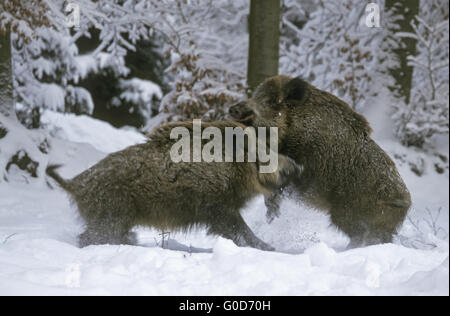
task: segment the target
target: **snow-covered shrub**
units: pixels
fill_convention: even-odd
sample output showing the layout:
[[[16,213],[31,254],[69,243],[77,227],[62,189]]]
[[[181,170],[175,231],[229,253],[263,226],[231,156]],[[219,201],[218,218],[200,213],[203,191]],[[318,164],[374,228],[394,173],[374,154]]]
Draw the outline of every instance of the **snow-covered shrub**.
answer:
[[[117,74],[126,76],[129,72],[124,61],[127,51],[135,50],[135,44],[140,39],[148,39],[150,35],[148,31],[159,14],[157,10],[151,11],[147,0],[101,0],[97,1],[85,0],[70,1],[80,9],[80,24],[78,28],[71,29],[67,26],[65,9],[68,2],[63,0],[24,1],[6,0],[1,3],[0,26],[1,30],[11,30],[13,34],[13,62],[16,98],[21,104],[21,110],[17,113],[21,122],[28,127],[39,127],[39,118],[43,109],[80,113],[92,114],[94,108],[92,98],[87,90],[78,86],[81,79],[85,78],[90,71],[100,71],[107,68],[112,70]],[[90,38],[92,30],[98,30],[99,38],[97,45],[88,58],[79,58],[76,41],[84,36]],[[91,64],[85,65],[86,60]]]
[[[8,0],[0,1],[0,34],[3,44],[6,42],[7,46],[1,47],[1,75],[2,85],[0,101],[0,182],[9,180],[15,173],[25,177],[26,181],[31,177],[38,178],[44,174],[45,170],[49,143],[44,133],[40,132],[31,132],[25,129],[17,120],[14,110],[14,100],[12,91],[13,83],[13,74],[11,68],[10,33],[13,32],[21,37],[24,42],[29,42],[36,37],[34,30],[36,28],[50,25],[45,5],[41,2],[26,0],[22,1]]]
[[[170,77],[175,78],[171,84],[171,91],[161,103],[160,109],[172,120],[198,117],[219,119],[223,117],[227,106],[243,96],[245,88],[245,82],[248,41],[246,22],[250,2],[242,0],[230,2],[223,0],[213,2],[204,0],[187,1],[181,0],[100,0],[96,1],[84,0],[71,1],[80,7],[80,27],[72,30],[66,28],[64,8],[66,3],[62,0],[43,0],[42,5],[47,21],[46,27],[33,29],[31,24],[27,33],[33,32],[32,42],[21,39],[16,40],[15,64],[17,93],[19,100],[23,105],[20,117],[23,122],[34,121],[29,117],[39,109],[44,108],[62,111],[72,110],[75,106],[75,111],[86,110],[91,113],[90,103],[85,90],[75,89],[79,82],[88,75],[88,69],[96,70],[109,68],[119,69],[121,74],[126,76],[128,72],[124,59],[128,52],[135,51],[137,42],[157,36],[163,40],[167,57],[171,56],[171,64],[168,71]],[[80,38],[92,36],[92,30],[96,30],[98,37],[98,45],[89,53],[93,58],[88,65],[80,63],[76,43]],[[42,84],[52,84],[52,97],[39,95],[44,91]],[[66,104],[59,101],[83,100],[83,106],[77,108],[74,104]],[[122,98],[118,97],[110,105],[116,106]],[[140,105],[134,104],[130,107],[132,111]],[[92,60],[98,61],[94,66]],[[106,60],[102,56],[109,56]]]
[[[440,225],[442,213],[442,207],[435,210],[431,210],[427,208],[424,213],[425,215],[419,218],[415,217],[410,213],[408,216],[401,235],[399,235],[399,241],[404,245],[408,247],[420,249],[448,248],[448,242],[444,241],[448,238],[448,232]]]
[[[81,90],[70,89],[69,80],[76,75],[73,56],[78,52],[73,40],[85,32],[84,27],[88,28],[92,25],[101,28],[110,23],[119,28],[126,25],[131,33],[135,34],[136,23],[122,18],[131,13],[124,7],[128,5],[119,6],[115,0],[93,2],[88,0],[76,0],[83,12],[84,25],[73,37],[66,25],[66,17],[63,13],[65,0],[45,0],[41,1],[21,0],[5,0],[0,2],[0,32],[16,35],[12,59],[8,49],[1,62],[11,65],[11,58],[15,69],[14,76],[9,70],[3,78],[5,86],[12,86],[13,76],[16,82],[15,93],[20,102],[22,113],[32,112],[35,116],[30,119],[31,126],[38,127],[39,123],[35,118],[40,116],[41,106],[61,111],[65,104],[66,93],[65,89],[69,86],[70,93],[67,98],[77,101],[84,100],[86,106],[91,107],[85,91]],[[8,111],[0,111],[9,115],[0,114],[1,129],[0,148],[0,181],[8,180],[15,171],[21,170],[25,171],[25,175],[42,179],[47,165],[47,156],[49,143],[43,131],[28,131],[18,122],[13,112],[13,99],[9,95],[6,100],[2,98],[0,106]],[[114,38],[107,37],[102,40],[102,45],[109,44],[114,45]],[[141,19],[145,12],[135,12],[133,16],[137,19]],[[113,47],[110,51],[118,51]]]
[[[77,54],[77,48],[68,33],[41,27],[35,30],[36,38],[27,43],[24,38],[17,36],[13,37],[13,58],[16,98],[22,105],[17,114],[21,122],[28,127],[40,127],[29,124],[30,120],[34,122],[44,108],[62,112],[76,110],[82,113],[92,113],[93,107],[91,98],[87,91],[69,84],[77,79],[79,66],[75,58]]]
[[[120,75],[128,73],[123,56],[115,56],[109,53],[98,53],[97,55],[79,56],[77,47],[68,29],[64,31],[42,27],[35,30],[36,38],[28,42],[18,36],[14,36],[13,55],[15,87],[17,99],[22,105],[17,113],[20,120],[26,127],[40,127],[28,122],[36,120],[36,116],[40,117],[43,110],[48,109],[61,112],[71,112],[79,114],[93,114],[94,106],[90,93],[85,88],[77,86],[80,80],[93,71],[99,71],[108,68]]]
[[[27,41],[29,41],[37,36],[34,32],[34,28],[38,26],[50,26],[51,24],[48,14],[48,9],[45,3],[41,1],[27,0],[2,0],[0,3],[0,31],[5,31],[10,29],[13,33],[18,34]]]
[[[424,2],[420,9],[420,13],[412,23],[414,33],[399,33],[398,36],[409,37],[417,40],[418,56],[408,56],[410,66],[414,66],[414,74],[413,85],[411,93],[410,104],[398,103],[395,107],[396,132],[401,141],[408,146],[415,146],[421,148],[436,134],[448,134],[449,130],[449,33],[448,10],[448,1],[434,0]]]
[[[347,0],[336,0],[324,1],[312,0],[301,10],[290,10],[294,13],[282,17],[283,29],[288,30],[281,40],[280,72],[292,75],[299,75],[320,88],[333,93],[342,98],[354,108],[358,110],[371,103],[369,100],[394,83],[387,70],[396,61],[389,57],[389,52],[397,44],[389,36],[388,31],[397,18],[388,12],[383,13],[383,25],[379,28],[370,28],[365,24],[367,3],[363,1]],[[290,5],[295,8],[298,4],[292,1],[286,1],[287,11]],[[379,10],[383,12],[382,2]]]
[[[121,104],[125,103],[129,104],[131,114],[132,113],[137,112],[141,117],[146,118],[150,118],[152,115],[152,111],[162,98],[162,91],[160,87],[152,82],[147,80],[143,80],[138,78],[133,78],[129,79],[121,79],[119,83],[120,88],[122,91],[120,95]]]
[[[30,131],[21,126],[15,119],[6,117],[0,112],[0,182],[9,180],[11,175],[22,169],[20,176],[24,176],[26,179],[31,178],[41,178],[44,174],[48,161],[47,152],[48,154],[49,142],[44,132]]]
[[[311,13],[315,10],[317,5],[316,0],[305,0],[300,2],[296,0],[285,0],[281,2],[281,16],[282,20],[280,32],[281,38],[285,45],[289,46],[292,44],[297,45],[299,40],[297,31],[303,28],[306,23],[310,18]]]
[[[243,97],[245,84],[248,38],[245,25],[249,8],[249,1],[217,1],[213,2],[200,0],[186,2],[182,0],[174,1],[159,1],[166,5],[167,13],[162,20],[168,22],[164,25],[167,54],[173,60],[168,70],[175,79],[171,85],[172,91],[165,96],[161,104],[161,112],[167,114],[167,120],[175,120],[195,118],[212,119],[222,119],[226,111],[226,106]],[[162,7],[159,3],[155,1],[155,6]]]
[[[173,90],[165,96],[161,105],[160,112],[169,114],[169,120],[183,120],[195,118],[212,119],[222,119],[226,112],[226,106],[231,104],[239,99],[243,97],[244,87],[244,77],[228,71],[223,63],[214,56],[205,56],[207,52],[201,53],[198,52],[194,43],[192,43],[191,49],[186,51],[175,57],[173,62],[169,69],[174,75]]]
[[[127,62],[125,57],[118,58],[106,53],[99,53],[97,58],[90,52],[76,58],[81,64],[79,76],[80,78],[79,84],[86,92],[86,96],[92,97],[92,102],[95,106],[92,114],[95,118],[106,121],[118,127],[126,125],[140,128],[146,125],[147,121],[158,112],[160,101],[163,95],[163,92],[160,86],[151,80],[142,78],[153,78],[154,73],[150,73],[146,71],[151,65],[149,61],[140,62],[142,69],[136,69],[140,59]],[[80,112],[71,108],[69,112],[80,114]],[[114,63],[119,60],[121,58],[121,63]]]
[[[78,87],[70,85],[66,86],[65,103],[65,112],[69,112],[79,114],[88,113],[92,113],[94,109],[94,104],[91,95],[88,90],[82,87]]]

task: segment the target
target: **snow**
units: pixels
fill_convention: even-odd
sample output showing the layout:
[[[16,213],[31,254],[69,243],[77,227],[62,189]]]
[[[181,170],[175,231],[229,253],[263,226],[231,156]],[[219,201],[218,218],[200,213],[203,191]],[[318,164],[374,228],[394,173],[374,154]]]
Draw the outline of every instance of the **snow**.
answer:
[[[46,165],[47,158],[45,156],[37,147],[44,142],[46,137],[45,133],[42,132],[34,133],[17,124],[17,121],[11,118],[6,117],[0,113],[0,126],[6,131],[6,135],[0,139],[0,166],[6,166],[11,158],[18,153],[27,154],[31,160],[39,163],[39,165],[36,173],[39,178],[42,178],[45,172],[42,167],[42,165]],[[0,173],[0,184],[4,179],[8,179],[8,176],[3,169]]]
[[[137,110],[140,114],[140,116],[147,119],[147,118],[151,117],[151,113],[154,106],[155,101],[162,100],[163,94],[161,88],[156,84],[150,81],[137,78],[133,78],[129,79],[120,79],[119,86],[122,91],[120,94],[120,100],[137,105]],[[117,100],[119,105],[122,103],[118,100]]]
[[[77,110],[81,113],[83,113],[92,114],[94,110],[94,103],[92,99],[91,95],[88,90],[84,89],[86,88],[69,86],[67,88],[67,96],[65,96],[69,99],[68,103],[74,105],[78,107]]]
[[[32,27],[28,22],[19,20],[7,10],[0,10],[0,29],[10,27],[25,38],[38,37],[26,45],[13,34],[13,62],[16,98],[21,102],[16,108],[25,113],[37,106],[42,109],[43,130],[27,130],[12,119],[0,114],[0,244],[0,295],[342,295],[449,295],[449,245],[448,30],[448,9],[436,1],[421,1],[421,16],[413,26],[415,33],[396,33],[418,39],[418,54],[408,60],[415,67],[411,103],[405,106],[386,89],[394,83],[386,71],[396,65],[391,50],[396,48],[396,38],[392,38],[396,17],[384,14],[384,28],[370,29],[363,24],[365,3],[330,1],[303,0],[300,6],[297,0],[284,0],[279,72],[304,77],[319,87],[332,92],[366,113],[375,131],[373,137],[395,160],[401,174],[412,194],[413,206],[393,243],[346,251],[348,238],[332,226],[328,215],[291,200],[282,201],[282,215],[267,225],[263,197],[258,197],[242,211],[243,217],[256,235],[276,248],[276,253],[238,247],[229,240],[207,234],[200,228],[187,234],[171,233],[165,240],[156,229],[137,227],[138,246],[93,246],[82,249],[77,247],[77,237],[83,230],[83,224],[65,192],[44,176],[47,163],[62,164],[61,175],[68,179],[93,165],[108,154],[145,141],[145,137],[133,128],[118,129],[88,116],[56,113],[69,110],[79,113],[92,113],[95,106],[88,90],[75,85],[92,73],[112,70],[120,80],[121,95],[113,98],[114,106],[126,100],[147,119],[150,115],[153,97],[161,98],[161,113],[147,121],[146,131],[162,122],[202,113],[206,119],[219,115],[223,105],[241,99],[247,65],[249,1],[217,1],[211,6],[187,1],[175,13],[171,1],[159,1],[157,7],[145,0],[127,1],[120,5],[107,1],[73,0],[81,10],[80,28],[70,30],[61,11],[63,0],[44,0],[49,10],[33,6],[37,24],[48,21],[52,28]],[[156,40],[154,24],[163,35],[159,49],[172,60],[164,78],[171,82],[172,91],[164,96],[159,87],[149,81],[128,77],[130,71],[123,58],[139,39]],[[38,163],[37,178],[32,178],[13,164],[8,172],[4,170],[13,155],[25,156]],[[100,44],[92,51],[81,56],[75,43],[94,27],[100,31]],[[427,135],[423,151],[399,146],[398,137],[409,137],[409,133]]]
[[[119,96],[127,101],[130,101],[136,103],[142,102],[143,103],[151,103],[154,96],[159,99],[162,99],[163,95],[160,87],[152,82],[150,81],[137,78],[133,78],[128,80],[120,80],[120,87],[125,91]]]
[[[63,89],[58,85],[53,83],[47,84],[43,83],[41,87],[40,94],[36,97],[38,105],[51,110],[55,111],[59,109],[64,109],[65,101],[65,93]]]
[[[78,143],[88,143],[98,150],[107,153],[118,151],[132,144],[140,143],[145,141],[145,136],[130,129],[117,129],[105,122],[97,120],[85,115],[77,116],[73,114],[65,114],[49,111],[45,111],[40,120],[52,136]]]
[[[211,244],[213,253],[192,253],[147,246],[93,246],[81,249],[74,246],[72,236],[77,230],[67,216],[61,216],[54,222],[56,217],[44,213],[42,208],[39,221],[49,226],[55,225],[53,236],[38,229],[19,232],[0,246],[0,295],[172,295],[448,295],[448,253],[411,249],[396,245],[382,245],[342,252],[336,252],[323,243],[311,247],[303,254],[270,253],[248,248],[239,248],[228,240],[218,238]],[[64,207],[64,199],[59,198],[54,207]],[[58,192],[47,193],[45,197],[57,198]]]
[[[118,74],[128,75],[129,69],[125,66],[123,58],[115,58],[110,53],[100,52],[96,54],[92,53],[81,55],[75,56],[74,58],[76,65],[76,70],[75,81],[77,82],[81,79],[86,78],[90,73],[94,73],[99,72],[99,70],[105,69],[109,67]]]
[[[276,247],[277,252],[266,252],[250,248],[239,248],[230,241],[216,236],[208,236],[200,229],[187,234],[174,233],[169,236],[165,249],[160,248],[162,242],[160,232],[150,228],[136,228],[139,241],[138,246],[92,246],[81,249],[76,246],[77,235],[82,232],[83,227],[75,209],[71,207],[68,196],[58,188],[51,189],[40,181],[25,185],[19,178],[0,184],[0,295],[449,295],[449,255],[448,236],[433,236],[430,231],[425,233],[430,239],[418,245],[411,242],[409,247],[402,245],[412,238],[422,238],[407,221],[399,234],[405,238],[394,243],[350,250],[344,250],[349,239],[332,227],[326,214],[309,209],[294,201],[287,200],[282,203],[282,215],[269,225],[265,220],[265,207],[262,197],[255,199],[243,211],[243,216],[256,235]],[[47,111],[42,115],[52,135],[50,161],[65,165],[61,170],[63,177],[72,177],[95,163],[108,153],[145,140],[143,136],[131,130],[115,129],[107,124],[84,116],[64,115]],[[440,176],[430,168],[422,177],[416,176],[405,163],[399,169],[412,193],[414,203],[413,218],[418,220],[427,215],[424,208],[442,207],[444,212],[438,222],[448,234],[448,171]],[[412,151],[400,146],[384,132],[376,135],[382,146],[390,152],[406,151],[406,155],[414,155]]]
[[[85,55],[80,55],[75,57],[76,62],[78,66],[77,69],[78,73],[77,82],[79,78],[83,79],[87,77],[88,76],[90,72],[94,72],[98,71],[98,63],[95,57],[91,54],[83,54]]]

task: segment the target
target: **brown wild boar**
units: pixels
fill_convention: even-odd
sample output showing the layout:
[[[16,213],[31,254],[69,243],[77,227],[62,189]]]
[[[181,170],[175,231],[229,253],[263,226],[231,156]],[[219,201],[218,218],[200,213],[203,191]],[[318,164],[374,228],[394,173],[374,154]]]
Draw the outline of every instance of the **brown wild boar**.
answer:
[[[398,172],[394,163],[389,157],[371,138],[371,129],[367,120],[343,101],[331,94],[316,88],[301,79],[281,75],[267,79],[257,88],[251,98],[230,108],[230,114],[236,120],[254,127],[264,127],[273,126],[278,127],[279,145],[279,152],[293,159],[304,168],[302,175],[295,183],[295,190],[302,200],[319,209],[328,210],[332,223],[349,236],[351,240],[349,247],[391,242],[396,230],[403,222],[411,203],[410,194]],[[274,194],[266,200],[269,221],[278,214],[280,195]]]
[[[118,244],[135,243],[135,237],[129,232],[133,227],[139,225],[173,231],[185,231],[197,226],[206,227],[209,234],[216,234],[232,240],[239,246],[249,246],[265,250],[274,249],[254,235],[241,216],[240,212],[247,202],[259,194],[269,195],[274,190],[288,182],[291,177],[298,177],[299,170],[291,160],[282,156],[278,156],[278,169],[272,173],[259,173],[260,161],[250,162],[175,162],[171,159],[170,152],[177,139],[171,139],[171,131],[177,126],[193,132],[193,122],[167,124],[155,129],[148,137],[148,141],[109,155],[100,162],[71,180],[64,180],[55,171],[59,166],[48,167],[47,174],[58,182],[63,189],[70,195],[86,225],[86,230],[80,237],[80,246],[95,244]],[[241,124],[230,122],[202,123],[202,131],[209,127],[219,128],[224,136],[226,127],[239,128],[246,128]],[[203,138],[202,145],[208,141]]]

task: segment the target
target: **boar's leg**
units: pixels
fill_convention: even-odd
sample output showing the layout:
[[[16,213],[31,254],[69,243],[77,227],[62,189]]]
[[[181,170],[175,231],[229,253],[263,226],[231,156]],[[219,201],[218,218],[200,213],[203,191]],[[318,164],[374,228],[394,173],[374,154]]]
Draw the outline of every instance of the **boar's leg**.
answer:
[[[230,239],[237,245],[241,247],[245,247],[247,246],[267,251],[274,251],[274,248],[258,238],[251,230],[245,222],[239,212],[232,215],[228,215],[226,219],[224,218],[217,218],[211,225],[209,229],[209,233],[221,236],[225,238]]]
[[[135,245],[137,242],[137,238],[135,232],[126,232],[122,231],[119,233],[111,233],[105,232],[96,228],[87,228],[84,233],[79,236],[79,247],[85,247],[91,245],[101,245],[105,244],[114,245]]]
[[[308,185],[301,175],[302,170],[300,167],[296,167],[296,172],[291,174],[289,178],[285,178],[283,184],[276,189],[272,190],[270,194],[265,196],[265,204],[267,209],[266,214],[266,220],[269,225],[274,219],[279,217],[281,213],[280,208],[281,203],[284,198],[290,198],[295,197],[298,192],[306,192]]]
[[[365,222],[360,219],[354,218],[354,211],[350,210],[346,210],[334,208],[333,207],[330,211],[331,220],[333,224],[350,238],[350,242],[347,248],[349,249],[358,248],[364,246],[364,244],[366,237],[369,233],[369,226]]]
[[[378,244],[387,243],[391,243],[395,233],[395,229],[387,229],[383,227],[375,227],[370,221],[370,219],[351,219],[351,217],[347,219],[336,215],[331,211],[331,219],[333,224],[343,232],[350,238],[350,242],[346,249],[352,249],[367,246]]]
[[[361,247],[366,246],[381,244],[392,243],[393,237],[396,231],[389,231],[382,229],[370,228],[369,225],[360,225],[360,227],[366,227],[357,233],[347,233],[350,238],[350,242],[347,248],[352,249]]]
[[[378,244],[388,243],[392,243],[393,237],[396,233],[398,228],[403,222],[408,210],[410,206],[410,201],[408,197],[403,200],[397,200],[385,202],[378,202],[377,207],[365,209],[356,207],[340,208],[335,208],[330,210],[332,223],[336,226],[350,237],[351,241],[348,248],[354,248]]]
[[[135,233],[130,232],[132,226],[125,221],[118,220],[118,218],[110,219],[103,217],[104,218],[94,221],[90,220],[87,224],[87,227],[84,233],[79,236],[79,243],[80,247],[85,247],[91,245],[98,245],[107,244],[114,245],[127,244],[132,245],[136,244],[137,240]]]
[[[280,216],[280,204],[283,196],[282,195],[282,189],[278,189],[267,196],[265,196],[265,204],[267,209],[266,216],[267,223],[270,224],[276,218]]]
[[[391,200],[379,203],[376,209],[371,210],[370,216],[367,216],[367,221],[369,225],[369,232],[365,240],[365,245],[370,245],[388,243],[392,243],[393,237],[397,232],[397,228],[403,223],[411,204],[410,198],[408,197],[401,199]]]

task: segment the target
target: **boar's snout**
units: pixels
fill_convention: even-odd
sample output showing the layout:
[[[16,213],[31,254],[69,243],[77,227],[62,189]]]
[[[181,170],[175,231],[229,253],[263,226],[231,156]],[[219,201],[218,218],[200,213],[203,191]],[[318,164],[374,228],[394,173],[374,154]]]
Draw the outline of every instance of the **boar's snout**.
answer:
[[[254,111],[249,107],[247,103],[243,102],[234,105],[230,107],[229,112],[229,113],[233,119],[243,122],[248,121],[252,119],[254,115]]]

